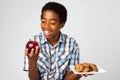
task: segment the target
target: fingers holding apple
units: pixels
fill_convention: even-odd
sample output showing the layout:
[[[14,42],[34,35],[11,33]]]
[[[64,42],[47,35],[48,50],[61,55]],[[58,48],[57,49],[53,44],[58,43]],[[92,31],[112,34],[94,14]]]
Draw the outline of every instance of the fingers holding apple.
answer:
[[[40,47],[38,46],[36,46],[35,50],[35,54],[38,55],[40,51]]]

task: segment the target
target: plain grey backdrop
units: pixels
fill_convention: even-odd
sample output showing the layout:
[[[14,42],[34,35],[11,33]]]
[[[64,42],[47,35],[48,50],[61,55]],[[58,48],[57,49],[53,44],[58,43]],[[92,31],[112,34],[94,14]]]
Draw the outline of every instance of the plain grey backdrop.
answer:
[[[68,19],[65,26],[62,30],[65,33],[75,38],[79,44],[80,45],[81,61],[82,62],[91,62],[99,65],[104,68],[107,72],[105,73],[101,73],[93,75],[95,76],[91,76],[84,78],[84,77],[80,80],[119,80],[120,78],[119,74],[120,68],[119,60],[120,54],[120,0],[54,0],[54,1],[62,3],[68,10]],[[44,4],[50,0],[0,0],[0,80],[28,80],[28,76],[27,72],[21,71],[23,70],[24,56],[24,51],[25,45],[29,37],[35,34],[38,34],[41,30],[39,26],[40,22],[40,19],[41,9]]]

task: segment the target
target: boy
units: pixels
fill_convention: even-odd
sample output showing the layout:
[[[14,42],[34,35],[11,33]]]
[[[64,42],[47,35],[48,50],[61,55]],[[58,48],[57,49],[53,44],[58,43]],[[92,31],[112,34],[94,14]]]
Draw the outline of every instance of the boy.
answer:
[[[60,31],[64,26],[67,19],[67,12],[66,8],[62,5],[58,3],[54,2],[48,2],[48,3],[44,5],[42,9],[41,20],[41,25],[42,33],[41,33],[38,35],[36,35],[32,38],[29,40],[33,40],[38,42],[39,46],[37,46],[35,50],[33,48],[29,54],[28,49],[25,50],[25,55],[28,57],[25,57],[25,63],[24,70],[30,70],[28,71],[29,79],[32,80],[78,80],[83,76],[81,75],[75,74],[71,71],[70,66],[72,66],[78,63],[80,63],[80,56],[79,49],[78,45],[74,39],[70,37],[65,34],[64,34]],[[27,62],[27,58],[28,60],[28,64],[26,64]]]

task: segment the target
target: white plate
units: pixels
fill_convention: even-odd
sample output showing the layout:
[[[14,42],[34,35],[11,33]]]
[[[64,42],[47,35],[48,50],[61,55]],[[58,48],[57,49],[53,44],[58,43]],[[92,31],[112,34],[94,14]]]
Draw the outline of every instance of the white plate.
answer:
[[[103,68],[97,65],[98,71],[98,72],[93,71],[89,72],[76,72],[74,69],[75,66],[72,66],[70,67],[72,71],[76,74],[91,74],[102,73],[106,72]]]

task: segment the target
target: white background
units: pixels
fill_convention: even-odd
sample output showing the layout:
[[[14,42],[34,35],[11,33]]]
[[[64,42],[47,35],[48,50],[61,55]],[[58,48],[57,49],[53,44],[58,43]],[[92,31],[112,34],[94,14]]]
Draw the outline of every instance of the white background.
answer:
[[[68,20],[65,26],[62,30],[65,33],[75,38],[80,45],[81,58],[81,62],[91,62],[99,65],[103,67],[107,72],[94,75],[95,76],[90,76],[86,78],[82,78],[81,80],[119,80],[120,78],[119,74],[120,68],[119,60],[120,54],[120,0],[55,0],[65,5],[68,10]],[[48,0],[0,0],[0,80],[28,80],[27,72],[22,71],[23,69],[24,49],[26,43],[29,37],[35,34],[37,34],[41,31],[39,26],[40,22],[40,12],[42,7]]]

